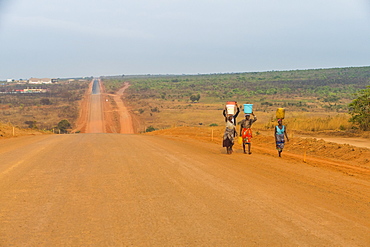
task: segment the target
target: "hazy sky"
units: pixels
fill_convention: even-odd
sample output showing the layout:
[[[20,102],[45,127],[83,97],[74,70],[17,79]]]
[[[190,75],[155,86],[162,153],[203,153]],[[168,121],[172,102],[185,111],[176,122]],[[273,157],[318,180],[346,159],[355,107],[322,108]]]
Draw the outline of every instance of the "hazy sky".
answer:
[[[240,72],[362,66],[370,66],[370,0],[166,0],[0,0],[0,79],[15,79],[35,77],[69,77],[132,74],[184,74]]]

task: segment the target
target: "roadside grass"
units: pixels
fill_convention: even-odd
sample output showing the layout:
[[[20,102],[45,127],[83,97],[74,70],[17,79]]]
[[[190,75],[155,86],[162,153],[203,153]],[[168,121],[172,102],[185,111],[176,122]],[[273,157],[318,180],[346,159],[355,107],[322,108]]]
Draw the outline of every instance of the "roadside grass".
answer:
[[[209,99],[206,104],[202,102],[198,103],[176,102],[154,99],[147,99],[144,101],[130,101],[128,104],[133,112],[145,124],[140,128],[140,132],[144,132],[147,126],[152,126],[156,129],[163,129],[182,126],[197,127],[220,126],[223,128],[225,121],[222,112],[224,105],[219,102],[212,103]],[[286,117],[283,123],[288,126],[289,130],[308,132],[331,131],[347,131],[355,128],[349,121],[350,115],[345,113],[329,112],[313,112],[291,111],[287,107],[286,112]],[[254,129],[262,131],[271,130],[277,125],[276,118],[276,108],[271,107],[266,110],[258,109],[254,111],[258,119],[253,126]],[[245,117],[242,109],[237,119],[238,124]]]
[[[6,123],[10,123],[15,126],[21,128],[31,128],[26,122],[35,122],[33,128],[43,130],[50,130],[57,125],[58,122],[64,119],[68,119],[70,122],[74,123],[78,116],[78,109],[77,105],[65,103],[61,104],[59,103],[58,105],[44,106],[31,106],[24,109],[20,109],[17,107],[9,108],[5,110],[4,108],[0,108],[2,110],[3,116],[1,120]]]
[[[345,131],[353,129],[354,126],[349,121],[351,115],[342,113],[341,114],[333,113],[322,114],[322,116],[316,114],[308,113],[303,114],[304,113],[293,113],[291,118],[287,119],[286,123],[288,124],[290,129],[302,131],[312,132],[325,131]]]
[[[21,128],[14,126],[10,123],[4,123],[0,122],[0,138],[5,138],[21,136],[28,135],[34,135],[49,134],[53,133],[51,131],[43,130],[39,130],[26,128]]]

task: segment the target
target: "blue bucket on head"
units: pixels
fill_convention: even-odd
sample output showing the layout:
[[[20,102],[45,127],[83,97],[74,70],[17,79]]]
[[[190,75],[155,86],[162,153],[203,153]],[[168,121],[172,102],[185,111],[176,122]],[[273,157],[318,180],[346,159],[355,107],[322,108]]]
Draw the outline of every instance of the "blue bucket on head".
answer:
[[[253,111],[253,104],[244,104],[244,113],[247,114],[251,114]]]

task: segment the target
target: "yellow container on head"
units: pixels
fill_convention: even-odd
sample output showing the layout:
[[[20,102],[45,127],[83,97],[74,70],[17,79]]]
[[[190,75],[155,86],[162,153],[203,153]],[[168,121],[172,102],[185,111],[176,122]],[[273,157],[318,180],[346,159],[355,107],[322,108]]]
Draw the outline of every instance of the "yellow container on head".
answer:
[[[284,119],[285,117],[285,109],[283,108],[278,108],[276,112],[276,118],[279,119]]]

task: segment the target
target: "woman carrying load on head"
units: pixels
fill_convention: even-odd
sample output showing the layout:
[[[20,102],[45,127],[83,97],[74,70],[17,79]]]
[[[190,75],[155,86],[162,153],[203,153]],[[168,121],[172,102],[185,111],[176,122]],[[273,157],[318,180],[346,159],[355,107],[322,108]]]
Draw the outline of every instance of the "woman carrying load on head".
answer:
[[[286,130],[286,126],[282,125],[282,119],[278,119],[278,124],[279,125],[275,126],[274,134],[275,136],[276,148],[278,152],[279,157],[281,157],[281,152],[282,152],[284,147],[285,139],[284,137],[286,137],[286,140],[289,141]]]
[[[248,147],[248,154],[251,154],[251,144],[252,132],[251,127],[253,123],[257,121],[257,117],[255,116],[253,112],[252,113],[252,114],[254,118],[252,119],[250,118],[250,114],[245,114],[245,119],[242,120],[240,126],[240,136],[242,137],[243,149],[245,155],[246,153],[245,146],[247,143]]]
[[[236,135],[236,128],[234,124],[233,123],[233,117],[231,114],[227,119],[226,126],[223,138],[223,147],[226,147],[227,153],[227,154],[231,154],[233,152],[232,148],[234,144],[234,139]]]
[[[225,122],[228,122],[228,117],[231,116],[232,116],[232,122],[236,127],[237,122],[236,122],[237,120],[236,119],[239,114],[240,110],[237,103],[235,103],[236,108],[236,112],[235,115],[229,114],[227,114],[227,112],[226,105],[223,111],[223,115],[225,118]]]

